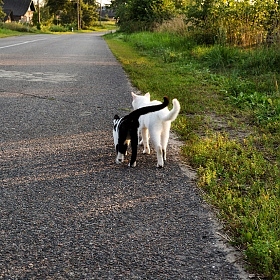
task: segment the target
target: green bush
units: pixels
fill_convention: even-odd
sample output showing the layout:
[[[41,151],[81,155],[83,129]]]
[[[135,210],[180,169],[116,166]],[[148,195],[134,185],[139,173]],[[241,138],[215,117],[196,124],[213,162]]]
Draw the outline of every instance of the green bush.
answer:
[[[0,23],[0,28],[5,29],[6,29],[19,32],[32,32],[32,33],[37,31],[36,28],[28,24],[24,24],[13,22],[9,23]]]
[[[49,31],[54,32],[65,32],[70,31],[69,27],[65,26],[57,25],[52,25],[49,27]]]

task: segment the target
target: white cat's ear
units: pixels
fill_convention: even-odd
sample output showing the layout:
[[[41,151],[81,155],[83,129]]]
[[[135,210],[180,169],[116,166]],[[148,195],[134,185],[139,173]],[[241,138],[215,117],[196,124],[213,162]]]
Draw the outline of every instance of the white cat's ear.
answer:
[[[133,92],[131,92],[131,93],[133,100],[138,96]]]
[[[145,95],[145,97],[149,99],[150,101],[150,93],[148,91]]]

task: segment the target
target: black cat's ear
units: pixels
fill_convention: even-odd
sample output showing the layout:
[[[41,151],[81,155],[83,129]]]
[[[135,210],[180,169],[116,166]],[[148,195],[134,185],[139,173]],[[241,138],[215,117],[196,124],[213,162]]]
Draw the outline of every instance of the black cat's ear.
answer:
[[[120,119],[120,117],[116,114],[114,117],[115,120]]]

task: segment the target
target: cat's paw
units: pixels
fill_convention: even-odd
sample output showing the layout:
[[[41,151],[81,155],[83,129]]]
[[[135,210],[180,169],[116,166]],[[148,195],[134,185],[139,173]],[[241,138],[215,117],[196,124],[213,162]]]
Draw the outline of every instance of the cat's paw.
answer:
[[[143,154],[150,154],[150,149],[147,149],[147,148],[143,150]]]
[[[124,160],[124,155],[120,153],[119,152],[116,158],[116,162],[117,164],[121,164]]]
[[[159,161],[157,164],[157,168],[163,168],[164,166],[164,161]]]
[[[128,166],[131,167],[136,167],[136,160],[133,164],[129,163]]]

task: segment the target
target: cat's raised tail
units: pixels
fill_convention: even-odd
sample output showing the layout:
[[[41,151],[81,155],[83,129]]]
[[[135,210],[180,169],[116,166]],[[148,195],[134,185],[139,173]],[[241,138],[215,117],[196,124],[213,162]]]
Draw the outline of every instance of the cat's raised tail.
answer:
[[[149,106],[143,107],[140,108],[136,110],[131,112],[126,118],[129,119],[137,119],[142,115],[152,112],[160,110],[168,106],[169,102],[168,96],[167,98],[165,95],[163,103],[156,105]],[[176,118],[175,116],[174,120]],[[174,102],[173,105],[174,107]],[[180,108],[180,105],[179,106]]]
[[[173,107],[169,112],[169,113],[161,119],[164,121],[174,121],[177,117],[180,111],[180,104],[178,100],[177,99],[173,99],[172,101],[173,105]]]

